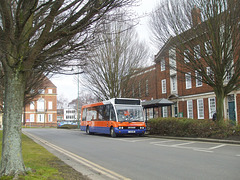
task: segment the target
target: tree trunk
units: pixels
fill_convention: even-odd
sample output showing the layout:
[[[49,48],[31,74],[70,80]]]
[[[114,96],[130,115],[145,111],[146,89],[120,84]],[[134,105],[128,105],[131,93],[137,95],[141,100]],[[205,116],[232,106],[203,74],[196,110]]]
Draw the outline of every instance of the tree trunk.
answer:
[[[223,117],[224,112],[223,114],[224,110],[224,101],[225,95],[223,89],[220,88],[215,92],[216,96],[216,103],[217,117],[217,121],[219,122],[223,122],[223,118],[224,116]]]
[[[22,137],[21,129],[21,125],[24,96],[24,91],[25,87],[24,76],[21,72],[12,72],[9,68],[5,73],[5,93],[4,106],[3,125],[3,129],[2,152],[1,167],[0,176],[15,176],[19,174],[25,174],[25,168],[22,155],[22,150],[21,135]]]

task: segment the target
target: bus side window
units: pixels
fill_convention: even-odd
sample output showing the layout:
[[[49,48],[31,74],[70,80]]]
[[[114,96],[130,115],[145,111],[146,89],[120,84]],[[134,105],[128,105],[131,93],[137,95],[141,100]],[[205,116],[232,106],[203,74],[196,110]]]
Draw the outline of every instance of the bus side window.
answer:
[[[109,105],[110,113],[110,120],[112,121],[116,121],[116,118],[114,110],[112,105]]]
[[[84,108],[82,114],[82,121],[86,121],[86,117],[87,113],[85,112],[87,112],[87,108]]]

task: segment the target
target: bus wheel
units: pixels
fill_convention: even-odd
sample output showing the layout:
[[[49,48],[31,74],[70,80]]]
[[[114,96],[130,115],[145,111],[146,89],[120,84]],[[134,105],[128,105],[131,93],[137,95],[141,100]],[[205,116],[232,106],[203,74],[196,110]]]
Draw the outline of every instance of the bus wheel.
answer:
[[[115,138],[117,136],[115,132],[113,127],[111,127],[110,132],[111,137]]]
[[[86,130],[86,134],[91,135],[92,134],[89,129],[89,126],[87,126]]]

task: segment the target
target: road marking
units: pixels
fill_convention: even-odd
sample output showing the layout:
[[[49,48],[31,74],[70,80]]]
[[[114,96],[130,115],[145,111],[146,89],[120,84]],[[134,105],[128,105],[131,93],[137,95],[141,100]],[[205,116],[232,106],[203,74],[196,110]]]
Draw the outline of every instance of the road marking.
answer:
[[[177,140],[168,140],[164,141],[160,141],[154,142],[150,142],[150,144],[154,144],[155,145],[164,143],[176,141]]]
[[[123,176],[115,172],[105,168],[84,158],[68,151],[53,144],[36,136],[31,134],[27,132],[23,132],[24,134],[33,138],[56,150],[59,152],[63,153],[67,156],[86,166],[98,172],[99,173],[103,174],[108,177],[112,179],[119,179],[126,180],[130,180],[130,179]]]
[[[239,157],[240,157],[240,155],[235,155]]]
[[[226,146],[226,144],[223,144],[209,148],[207,149],[211,150],[215,149]]]
[[[196,143],[194,142],[186,142],[188,143],[183,143],[172,145],[173,147],[178,146],[186,145]]]
[[[193,148],[194,151],[198,151],[203,152],[212,153],[214,152],[207,149],[195,148]]]

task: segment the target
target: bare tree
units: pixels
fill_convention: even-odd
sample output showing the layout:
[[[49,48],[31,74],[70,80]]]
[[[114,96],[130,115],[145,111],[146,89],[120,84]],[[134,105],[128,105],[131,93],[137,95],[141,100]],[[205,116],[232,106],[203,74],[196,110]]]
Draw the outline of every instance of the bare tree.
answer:
[[[212,87],[217,99],[217,106],[218,120],[222,121],[224,108],[223,103],[225,97],[231,92],[240,88],[240,60],[239,51],[240,47],[239,34],[239,24],[240,10],[239,2],[235,0],[181,0],[177,1],[173,0],[169,0],[158,6],[158,7],[152,14],[150,23],[154,34],[156,45],[161,46],[164,44],[176,49],[176,53],[180,56],[176,58],[177,62],[177,67],[170,66],[182,73],[186,73],[191,72],[192,76]]]
[[[113,9],[131,4],[131,0],[46,0],[42,1],[38,0],[0,0],[0,59],[4,73],[4,84],[5,92],[4,101],[3,132],[1,170],[1,176],[6,175],[15,175],[25,173],[26,170],[22,159],[21,142],[21,119],[24,100],[24,96],[27,84],[33,72],[37,74],[46,75],[51,72],[66,73],[70,73],[76,66],[80,67],[85,65],[85,58],[90,46],[93,44],[96,32],[96,28],[99,24],[104,16]]]
[[[114,22],[110,24],[106,24],[103,28],[105,33],[102,33],[99,37],[101,43],[97,49],[93,52],[87,65],[84,71],[85,72],[82,78],[82,84],[95,94],[94,95],[100,99],[104,100],[112,98],[121,97],[125,97],[123,90],[124,86],[128,85],[128,82],[132,74],[147,61],[148,54],[146,48],[143,44],[138,41],[138,37],[133,28],[126,23],[121,16],[120,20]]]

